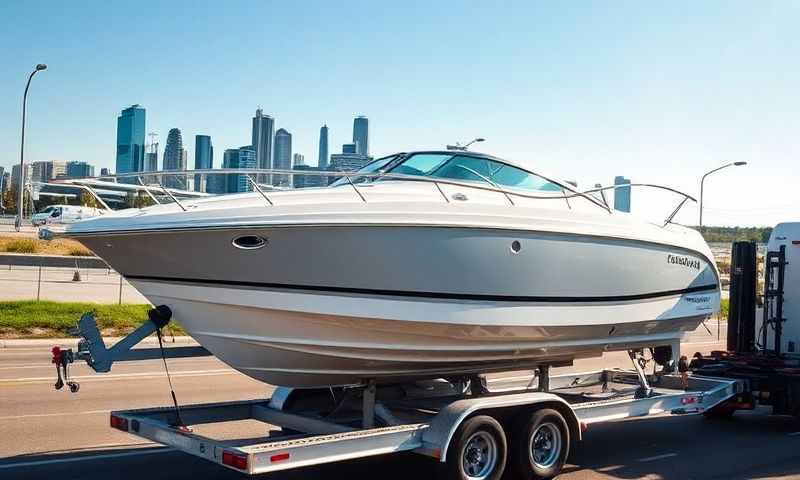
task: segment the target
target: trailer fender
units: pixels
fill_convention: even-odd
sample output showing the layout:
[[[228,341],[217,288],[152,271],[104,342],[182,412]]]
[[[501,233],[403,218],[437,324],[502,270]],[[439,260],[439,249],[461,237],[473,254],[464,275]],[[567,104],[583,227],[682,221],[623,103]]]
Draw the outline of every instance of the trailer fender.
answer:
[[[526,392],[515,394],[461,399],[449,404],[436,415],[422,435],[423,449],[438,457],[440,462],[445,462],[448,448],[455,433],[464,420],[477,413],[497,409],[512,409],[516,407],[532,407],[548,403],[553,408],[559,410],[570,425],[571,433],[577,433],[576,439],[580,440],[581,430],[577,416],[569,404],[563,399],[551,393],[541,392]]]

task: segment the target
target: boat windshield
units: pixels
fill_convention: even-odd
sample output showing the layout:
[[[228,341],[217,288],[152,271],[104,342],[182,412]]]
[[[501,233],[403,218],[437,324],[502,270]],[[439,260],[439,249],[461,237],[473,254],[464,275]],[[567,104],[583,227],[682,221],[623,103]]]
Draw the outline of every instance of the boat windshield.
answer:
[[[484,183],[491,185],[531,191],[562,192],[563,187],[540,176],[513,166],[491,159],[484,157],[460,154],[440,153],[418,153],[409,156],[397,165],[390,169],[388,173],[423,176]]]
[[[357,173],[375,173],[387,166],[394,160],[400,156],[398,154],[377,159],[358,170]],[[351,177],[352,183],[365,183],[374,180],[370,177]],[[347,178],[340,178],[330,185],[332,186],[337,186],[349,183]]]

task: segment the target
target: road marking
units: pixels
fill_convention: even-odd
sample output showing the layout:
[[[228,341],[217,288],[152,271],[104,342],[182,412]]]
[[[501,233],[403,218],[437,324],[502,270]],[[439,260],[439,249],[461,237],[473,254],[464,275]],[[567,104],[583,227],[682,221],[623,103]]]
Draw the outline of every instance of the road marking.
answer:
[[[4,420],[8,420],[28,418],[50,417],[61,416],[70,415],[68,416],[76,415],[103,414],[107,414],[111,412],[108,410],[91,410],[93,411],[71,412],[54,413],[42,414],[34,414],[11,416],[4,416],[0,417],[0,421]]]
[[[89,460],[99,460],[121,458],[135,456],[156,454],[174,452],[175,448],[165,447],[154,449],[137,452],[130,452],[107,454],[102,454],[83,456],[78,457],[24,462],[0,465],[0,470],[5,469],[40,466],[67,463],[71,463]]]
[[[132,378],[136,379],[163,378],[165,374],[162,370],[155,372],[143,372],[119,374],[104,374],[85,376],[71,376],[70,379],[76,381],[101,381],[125,379]],[[234,370],[230,369],[216,369],[212,370],[200,370],[171,372],[171,377],[189,377],[202,376],[225,375],[238,373]],[[14,383],[28,383],[53,382],[55,376],[47,377],[31,377],[11,379],[0,379],[0,385]]]
[[[676,453],[668,453],[664,454],[643,458],[636,460],[639,462],[647,462],[659,460],[674,457],[679,455]]]

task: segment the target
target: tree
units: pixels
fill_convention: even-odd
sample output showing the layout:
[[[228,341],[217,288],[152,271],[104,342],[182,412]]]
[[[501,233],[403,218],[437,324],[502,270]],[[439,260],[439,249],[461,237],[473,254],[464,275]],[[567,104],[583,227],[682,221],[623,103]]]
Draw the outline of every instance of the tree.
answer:
[[[3,199],[2,203],[7,213],[17,213],[17,197],[16,186],[11,185],[8,189],[6,189],[3,195]]]
[[[80,196],[80,204],[84,206],[95,208],[101,208],[101,206],[97,200],[94,195],[86,191],[81,191]]]
[[[134,208],[144,208],[155,204],[151,197],[145,193],[140,191],[137,195],[134,200]]]

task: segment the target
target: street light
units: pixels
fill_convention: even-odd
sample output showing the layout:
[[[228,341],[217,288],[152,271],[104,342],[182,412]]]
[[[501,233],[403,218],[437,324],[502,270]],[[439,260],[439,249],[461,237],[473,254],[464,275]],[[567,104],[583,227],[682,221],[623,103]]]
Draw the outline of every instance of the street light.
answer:
[[[738,161],[723,165],[708,172],[703,175],[701,179],[700,197],[699,216],[699,226],[702,231],[703,224],[703,200],[704,182],[707,176],[718,171],[728,167],[735,166],[743,166],[748,164],[744,161]]]
[[[478,137],[474,139],[466,144],[462,146],[457,141],[455,145],[448,145],[446,146],[447,150],[453,150],[466,151],[468,147],[474,143],[479,142],[483,142],[486,140],[483,138]]]
[[[15,223],[15,230],[19,232],[22,224],[24,205],[24,183],[25,181],[24,156],[25,127],[27,95],[32,78],[37,72],[46,69],[48,65],[42,64],[37,64],[35,68],[31,73],[28,79],[25,90],[23,100],[22,121],[21,142],[20,165],[20,177],[18,189],[18,200],[17,204],[18,214]]]

